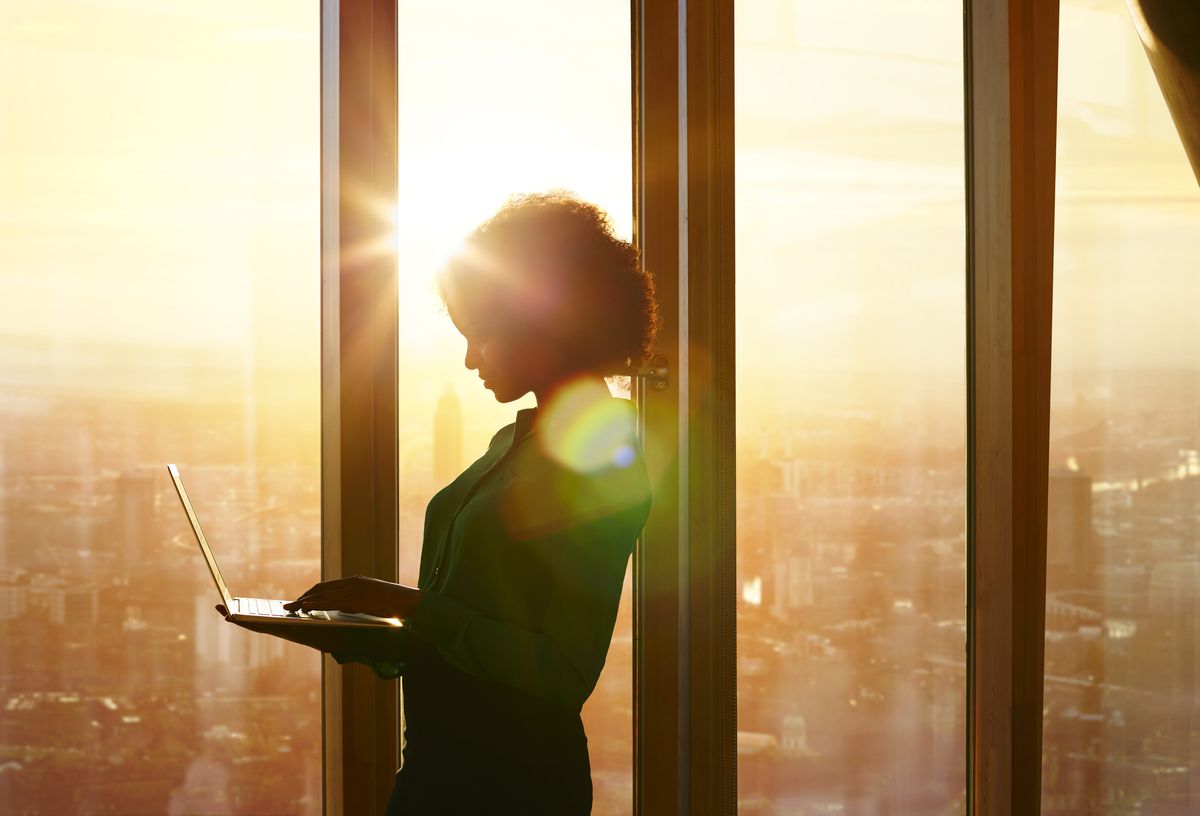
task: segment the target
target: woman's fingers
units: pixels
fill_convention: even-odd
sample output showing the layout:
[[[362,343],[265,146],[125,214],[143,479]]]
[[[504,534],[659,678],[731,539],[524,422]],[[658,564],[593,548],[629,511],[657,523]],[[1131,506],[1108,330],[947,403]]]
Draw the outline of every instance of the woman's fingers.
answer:
[[[354,594],[341,589],[332,589],[307,594],[296,600],[284,605],[286,609],[292,610],[299,609],[307,610],[316,609],[340,609],[347,610],[346,604],[354,604]]]
[[[301,596],[307,595],[328,590],[333,588],[337,588],[345,583],[347,579],[340,578],[338,579],[332,579],[315,584],[307,590]]]
[[[294,600],[284,604],[284,608],[290,610],[295,609],[302,599],[307,597],[320,588],[321,584],[317,584],[304,592]]]
[[[301,602],[297,608],[304,611],[323,610],[359,611],[353,598],[332,595],[319,597]]]
[[[307,596],[326,591],[336,587],[343,583],[345,579],[332,579],[332,580],[320,582],[315,584],[303,593],[299,598],[303,598]]]
[[[284,604],[285,608],[291,610],[298,608],[301,603],[329,592],[343,589],[345,584],[348,579],[334,579],[316,584],[306,591],[295,600],[288,603]]]
[[[346,612],[359,612],[386,616],[395,604],[389,603],[390,594],[397,586],[391,583],[357,575],[344,578],[334,579],[316,584],[295,600],[284,604],[285,609],[292,611],[336,610]]]
[[[357,575],[320,582],[314,585],[295,600],[283,605],[289,611],[297,609],[330,609],[343,607],[309,606],[313,603],[329,603],[331,598],[351,599],[357,596],[362,590],[364,581],[370,581],[362,576]]]

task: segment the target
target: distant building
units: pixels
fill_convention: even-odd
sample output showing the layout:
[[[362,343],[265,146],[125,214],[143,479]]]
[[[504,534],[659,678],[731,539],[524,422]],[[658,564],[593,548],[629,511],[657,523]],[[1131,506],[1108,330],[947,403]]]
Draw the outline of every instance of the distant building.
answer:
[[[777,618],[786,622],[791,621],[794,611],[813,606],[814,596],[812,558],[801,553],[787,554],[781,553],[773,568],[774,588],[771,612]]]
[[[1192,739],[1196,689],[1200,687],[1200,607],[1200,560],[1183,559],[1156,565],[1151,572],[1149,591],[1150,630],[1154,653],[1147,668],[1151,674],[1145,682],[1175,700],[1187,701],[1167,728],[1171,730],[1179,729],[1180,745]]]
[[[809,752],[807,737],[807,726],[805,718],[793,710],[783,718],[780,743],[783,751],[788,754],[803,755]]]
[[[59,576],[40,574],[32,577],[28,585],[20,588],[27,591],[18,603],[21,607],[21,615],[26,610],[42,615],[52,624],[59,625],[71,624],[92,625],[97,623],[99,616],[99,591],[95,586],[72,584]],[[14,593],[14,601],[20,594]]]
[[[95,587],[56,587],[47,592],[47,614],[51,623],[59,625],[95,625],[99,616],[99,593]]]
[[[815,537],[805,513],[792,496],[778,495],[768,501],[765,509],[767,526],[766,537],[769,544],[769,562],[765,566],[771,579],[767,594],[770,613],[782,622],[792,622],[796,611],[814,605],[812,541]]]
[[[1076,470],[1056,469],[1050,472],[1048,485],[1047,546],[1047,591],[1051,593],[1072,590],[1091,590],[1095,588],[1096,556],[1092,533],[1092,478],[1086,474]]]
[[[433,476],[439,483],[444,484],[449,482],[460,474],[462,467],[462,447],[463,425],[460,401],[452,388],[448,387],[439,399],[434,418],[433,449]]]
[[[114,508],[113,531],[113,545],[123,566],[134,566],[153,551],[157,538],[155,507],[155,480],[151,472],[145,469],[135,469],[122,472],[117,481]]]
[[[8,517],[8,496],[11,490],[7,489],[0,489],[0,565],[6,565],[10,563],[8,553],[9,539],[7,527]],[[0,482],[7,482],[7,444],[7,437],[0,437]]]
[[[211,596],[206,592],[194,597],[194,645],[198,684],[203,682],[205,672],[217,671],[222,672],[252,670],[268,666],[283,658],[285,642],[279,638],[251,632],[225,622],[214,610]]]
[[[739,730],[736,735],[737,752],[739,759],[767,752],[772,752],[780,746],[778,740],[774,735],[765,733],[743,731]]]
[[[27,584],[14,582],[2,582],[0,586],[0,621],[13,620],[21,617],[25,614],[28,607],[29,595],[29,589]]]

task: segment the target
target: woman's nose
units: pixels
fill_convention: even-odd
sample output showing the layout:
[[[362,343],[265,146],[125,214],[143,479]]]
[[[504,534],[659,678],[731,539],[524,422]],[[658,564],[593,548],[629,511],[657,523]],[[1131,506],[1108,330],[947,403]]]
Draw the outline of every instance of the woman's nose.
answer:
[[[472,344],[468,343],[466,353],[464,359],[464,364],[467,369],[472,370],[476,370],[478,367],[478,355],[477,351]]]

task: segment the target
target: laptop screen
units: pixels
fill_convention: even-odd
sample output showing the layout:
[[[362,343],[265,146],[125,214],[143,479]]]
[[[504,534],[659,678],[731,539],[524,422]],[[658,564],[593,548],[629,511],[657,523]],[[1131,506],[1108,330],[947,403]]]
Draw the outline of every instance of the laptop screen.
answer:
[[[182,504],[208,567],[227,610],[232,613],[236,611],[232,603],[232,598],[222,577],[214,557],[208,545],[198,520],[188,497],[177,468],[174,464],[168,464],[167,468],[177,493]]]

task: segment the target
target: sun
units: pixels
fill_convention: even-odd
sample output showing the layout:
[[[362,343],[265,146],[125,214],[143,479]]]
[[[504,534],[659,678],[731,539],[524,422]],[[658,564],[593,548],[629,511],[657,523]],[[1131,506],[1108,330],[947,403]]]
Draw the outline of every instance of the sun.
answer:
[[[398,201],[391,207],[397,263],[401,344],[407,350],[429,349],[458,338],[433,284],[437,273],[458,250],[471,231],[497,211],[512,195],[558,189],[568,190],[610,209],[617,231],[628,231],[628,183],[602,171],[613,163],[594,160],[568,145],[550,149],[547,145],[529,141],[524,134],[505,135],[502,128],[489,128],[490,137],[487,150],[467,150],[460,145],[431,138],[428,131],[416,131],[399,146]]]

